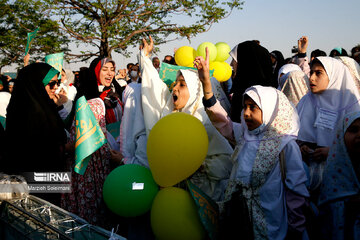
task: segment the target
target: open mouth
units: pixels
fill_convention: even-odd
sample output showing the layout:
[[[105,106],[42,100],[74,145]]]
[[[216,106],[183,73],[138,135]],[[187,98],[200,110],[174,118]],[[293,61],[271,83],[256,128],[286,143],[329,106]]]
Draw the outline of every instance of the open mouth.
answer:
[[[245,119],[246,126],[247,125],[251,125],[252,124],[252,120],[248,119]]]
[[[173,100],[175,103],[178,99],[178,96],[174,95],[173,96]]]
[[[317,85],[311,84],[310,85],[311,89],[312,88],[316,86]]]

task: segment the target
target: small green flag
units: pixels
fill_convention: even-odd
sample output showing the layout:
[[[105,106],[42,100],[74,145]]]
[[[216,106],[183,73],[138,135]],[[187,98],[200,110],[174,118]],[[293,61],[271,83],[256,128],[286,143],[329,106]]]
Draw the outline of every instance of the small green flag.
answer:
[[[176,80],[176,75],[178,71],[178,70],[185,69],[189,69],[197,71],[197,69],[192,67],[188,67],[173,65],[162,62],[161,65],[159,72],[160,80],[161,78],[171,91],[173,87],[172,85]],[[212,77],[214,70],[210,70],[210,77]]]
[[[116,139],[119,137],[120,133],[120,131],[121,121],[116,121],[118,122],[111,123],[106,125],[106,128],[111,135]]]
[[[5,130],[6,127],[6,118],[4,116],[0,116],[0,122]]]
[[[219,212],[218,205],[208,196],[199,188],[188,180],[186,180],[187,186],[192,197],[198,209],[198,213],[200,217],[202,223],[204,227],[207,231],[210,239],[214,240],[218,238],[219,230],[218,225],[219,227]]]
[[[58,79],[61,79],[61,74],[63,66],[63,61],[64,53],[62,52],[60,53],[56,53],[45,56],[45,62],[52,66],[53,67],[57,70],[58,70],[60,74],[59,73]]]
[[[75,158],[75,164],[74,171],[82,175],[83,175],[87,167],[91,154],[98,150],[106,141],[105,135],[103,133],[92,111],[87,102],[86,98],[83,96],[76,101],[76,113],[75,117],[76,125]]]
[[[30,49],[31,44],[37,33],[39,29],[39,28],[35,29],[33,32],[27,33],[27,43],[25,51],[25,55],[27,55]]]

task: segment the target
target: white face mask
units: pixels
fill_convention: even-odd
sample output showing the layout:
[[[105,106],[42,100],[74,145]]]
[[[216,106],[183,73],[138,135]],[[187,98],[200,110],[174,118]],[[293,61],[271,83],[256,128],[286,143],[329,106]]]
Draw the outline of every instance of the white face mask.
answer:
[[[131,77],[134,78],[138,77],[138,72],[136,71],[131,71],[130,74]]]

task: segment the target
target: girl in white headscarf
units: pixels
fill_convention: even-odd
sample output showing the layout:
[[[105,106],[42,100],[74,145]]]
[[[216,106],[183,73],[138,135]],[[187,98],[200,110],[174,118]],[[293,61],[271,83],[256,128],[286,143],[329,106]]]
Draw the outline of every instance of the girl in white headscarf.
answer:
[[[304,161],[308,164],[310,173],[310,184],[309,188],[314,202],[316,200],[320,184],[321,184],[326,159],[328,156],[329,148],[333,142],[337,123],[345,114],[356,111],[360,111],[360,102],[359,104],[360,95],[353,78],[347,67],[340,61],[334,58],[328,57],[319,57],[314,59],[312,63],[309,82],[310,86],[310,92],[301,99],[297,107],[300,119],[300,129],[298,138]]]
[[[295,140],[299,129],[299,120],[296,110],[283,93],[272,87],[254,86],[247,89],[244,94],[243,102],[244,108],[241,115],[241,123],[232,122],[211,93],[211,86],[207,72],[208,66],[208,58],[205,62],[202,57],[197,57],[195,60],[204,89],[204,103],[208,116],[219,131],[230,140],[237,143],[232,157],[235,161],[228,186],[225,195],[225,202],[231,202],[235,195],[240,195],[245,198],[252,224],[252,234],[255,239],[284,239],[289,232],[302,236],[305,229],[305,219],[301,209],[308,194],[305,184],[307,178],[304,170],[299,148]],[[228,229],[236,232],[241,226],[236,223],[236,215],[234,221],[230,222],[235,229]],[[239,207],[240,202],[236,203]]]
[[[160,78],[158,73],[154,67],[149,56],[153,48],[153,42],[150,36],[150,45],[143,39],[144,46],[141,52],[140,61],[141,59],[141,70],[142,82],[141,86],[142,94],[142,105],[147,136],[156,123],[163,117],[174,112],[185,112],[199,119],[204,125],[208,135],[209,145],[207,155],[200,170],[194,173],[190,179],[197,186],[214,200],[216,201],[220,200],[230,174],[232,164],[230,157],[233,150],[231,146],[225,138],[217,131],[208,118],[201,101],[203,95],[202,86],[199,80],[197,72],[190,70],[180,70],[177,74],[176,83],[171,94],[166,84]]]
[[[286,64],[282,66],[279,70],[278,75],[278,90],[281,90],[284,85],[285,82],[288,76],[288,72],[289,73],[293,71],[302,71],[300,67],[298,65],[289,63],[291,64]]]
[[[292,71],[284,75],[282,78],[285,78],[284,84],[281,88],[281,90],[287,97],[291,103],[296,107],[301,98],[309,92],[309,80],[306,74],[301,70],[295,70],[297,71]]]
[[[359,104],[360,95],[353,78],[347,67],[338,60],[330,57],[318,57],[312,63],[310,79],[310,92],[303,97],[297,106],[301,124],[298,139],[303,142],[301,148],[305,161],[313,153],[314,160],[325,160],[327,156],[329,148],[333,141],[335,127],[338,121],[347,113],[356,111],[360,111],[360,102]]]

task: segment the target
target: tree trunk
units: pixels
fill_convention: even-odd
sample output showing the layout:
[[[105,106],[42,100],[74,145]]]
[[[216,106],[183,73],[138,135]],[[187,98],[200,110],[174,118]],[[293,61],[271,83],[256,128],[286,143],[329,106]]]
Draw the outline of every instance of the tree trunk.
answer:
[[[109,45],[107,36],[103,36],[102,38],[103,40],[101,41],[100,48],[100,57],[104,58],[105,57],[111,58],[111,52],[109,50]]]

